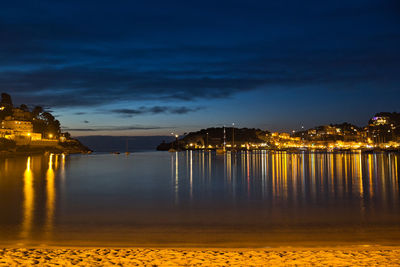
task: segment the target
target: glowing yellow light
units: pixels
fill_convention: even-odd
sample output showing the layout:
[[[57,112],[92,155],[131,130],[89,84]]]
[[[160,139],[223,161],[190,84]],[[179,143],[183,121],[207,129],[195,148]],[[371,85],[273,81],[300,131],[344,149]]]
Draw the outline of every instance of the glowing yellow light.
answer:
[[[54,154],[50,154],[49,161],[49,166],[46,175],[46,191],[47,195],[46,206],[46,211],[47,213],[45,226],[46,232],[46,234],[50,234],[52,231],[54,220],[55,201],[56,197],[55,186],[55,174],[53,168],[53,158]]]
[[[33,173],[31,170],[31,157],[28,157],[27,162],[26,169],[24,173],[24,215],[22,225],[22,230],[21,234],[22,238],[27,238],[29,235],[31,231],[33,221],[34,203],[34,196],[33,177]]]

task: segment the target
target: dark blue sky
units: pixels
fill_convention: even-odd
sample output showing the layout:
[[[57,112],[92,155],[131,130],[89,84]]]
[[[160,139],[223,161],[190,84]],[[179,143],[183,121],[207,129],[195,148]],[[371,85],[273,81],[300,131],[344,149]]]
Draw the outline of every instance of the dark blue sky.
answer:
[[[15,103],[40,104],[52,110],[67,129],[75,135],[100,134],[123,135],[153,135],[185,132],[234,122],[239,127],[255,127],[272,130],[288,130],[346,121],[364,126],[373,114],[380,111],[400,111],[400,1],[375,0],[343,1],[36,1],[30,1],[3,1],[0,5],[0,89],[12,95]]]

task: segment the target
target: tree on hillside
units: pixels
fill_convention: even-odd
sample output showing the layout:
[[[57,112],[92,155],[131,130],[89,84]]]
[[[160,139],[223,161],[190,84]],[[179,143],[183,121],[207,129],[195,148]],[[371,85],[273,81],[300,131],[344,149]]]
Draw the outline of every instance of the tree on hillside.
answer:
[[[57,137],[60,135],[61,131],[60,126],[60,122],[57,120],[55,118],[50,112],[42,112],[40,116],[40,120],[44,122],[45,123],[38,123],[38,127],[40,127],[41,133],[45,136],[43,137],[48,137],[50,134],[55,137]]]
[[[39,116],[48,123],[49,123],[55,120],[55,117],[49,112],[44,112]]]
[[[38,133],[42,133],[40,134],[44,135],[46,128],[46,123],[45,121],[40,119],[37,119],[32,121],[33,127],[33,132]]]
[[[12,100],[10,95],[6,93],[2,93],[1,96],[1,105],[5,106],[6,108],[7,106],[12,108],[13,107]]]
[[[71,139],[71,134],[68,132],[64,132],[63,135],[66,139]]]
[[[4,120],[5,118],[5,117],[13,115],[12,114],[12,109],[13,105],[12,104],[12,100],[10,95],[6,93],[2,93],[1,96],[1,100],[0,104],[2,108],[0,111],[0,120]]]
[[[59,121],[55,119],[55,117],[49,112],[43,112],[43,108],[39,106],[38,106],[33,109],[32,114],[35,118],[32,122],[33,124],[33,128],[34,132],[37,132],[42,134],[44,138],[50,137],[50,133],[53,137],[59,137],[59,136],[61,132],[61,126]]]
[[[32,109],[32,114],[34,118],[38,119],[42,112],[43,112],[43,108],[40,106],[35,106],[33,110]]]
[[[59,121],[57,120],[53,120],[47,124],[46,130],[46,134],[48,135],[50,134],[56,137],[58,137],[60,135],[61,131],[60,126],[61,126]]]
[[[28,112],[29,112],[29,109],[27,105],[23,104],[21,104],[19,108],[20,109],[23,111]]]

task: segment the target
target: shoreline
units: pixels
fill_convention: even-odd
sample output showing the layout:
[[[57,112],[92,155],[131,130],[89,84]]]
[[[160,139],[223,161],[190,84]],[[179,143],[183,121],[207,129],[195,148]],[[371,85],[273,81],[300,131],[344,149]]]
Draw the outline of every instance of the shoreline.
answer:
[[[72,152],[68,151],[50,150],[47,150],[43,151],[22,151],[14,152],[4,151],[0,151],[0,158],[8,158],[24,156],[43,155],[47,153],[62,154],[89,154],[88,152],[80,151],[81,152],[77,151]]]
[[[90,150],[89,151],[77,150],[62,150],[57,148],[55,149],[38,150],[24,151],[0,151],[0,158],[13,157],[24,156],[39,155],[48,153],[61,154],[93,154],[91,153],[100,154],[116,154],[116,152],[110,151],[100,151],[98,152]],[[266,151],[271,152],[301,153],[330,153],[334,154],[347,153],[377,154],[384,153],[400,153],[400,150],[382,150],[370,151],[348,150],[338,150],[334,151],[322,150],[272,150],[274,149],[258,150],[254,149],[252,150],[238,150],[232,151],[238,153],[245,152],[249,152]],[[139,151],[129,151],[129,153],[156,152],[171,152],[164,150],[143,150]],[[192,149],[194,150],[180,150],[175,152],[193,151],[200,152],[217,152],[214,150]],[[118,152],[118,154],[122,154],[125,152]],[[229,149],[227,152],[231,152]]]
[[[0,266],[55,264],[63,266],[70,265],[110,266],[115,265],[129,266],[133,265],[160,266],[228,266],[238,266],[249,265],[253,266],[270,265],[276,266],[311,265],[323,265],[327,264],[331,266],[368,265],[397,265],[400,261],[400,246],[365,246],[332,246],[310,247],[293,247],[289,246],[273,248],[215,248],[211,247],[203,248],[164,248],[154,247],[150,248],[136,247],[124,248],[112,247],[64,247],[10,247],[4,248],[0,246]]]
[[[331,149],[333,150],[327,149],[296,149],[298,148],[292,149],[291,148],[285,149],[278,149],[267,148],[263,149],[237,149],[233,150],[227,149],[223,154],[229,152],[248,152],[261,151],[276,152],[299,153],[362,153],[366,154],[381,153],[400,153],[400,149]],[[180,149],[176,150],[176,149],[172,150],[164,149],[156,149],[157,151],[174,152],[192,151],[213,152],[217,152],[217,149]]]
[[[370,243],[372,244],[364,243],[335,243],[329,244],[325,243],[319,244],[318,243],[312,244],[289,244],[257,246],[225,246],[223,245],[219,246],[214,244],[206,245],[202,245],[190,244],[186,245],[182,244],[177,245],[169,244],[164,245],[160,244],[151,244],[147,245],[137,244],[113,244],[109,245],[103,244],[80,244],[76,243],[66,244],[35,244],[13,243],[8,244],[6,243],[0,243],[0,249],[80,249],[147,249],[170,250],[222,250],[226,251],[235,250],[261,251],[268,250],[274,251],[289,250],[293,251],[308,250],[337,250],[346,249],[363,250],[378,249],[382,250],[389,249],[400,249],[400,244],[378,244]]]
[[[88,154],[93,152],[92,150],[85,146],[77,140],[73,139],[63,142],[58,142],[57,144],[49,145],[17,145],[13,147],[7,149],[1,146],[0,154],[0,158],[37,155],[49,153],[58,154]]]

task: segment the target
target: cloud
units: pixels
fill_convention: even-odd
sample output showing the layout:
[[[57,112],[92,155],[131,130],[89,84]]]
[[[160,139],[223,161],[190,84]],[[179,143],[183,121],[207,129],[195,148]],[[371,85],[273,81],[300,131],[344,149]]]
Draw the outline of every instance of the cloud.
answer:
[[[197,68],[189,69],[185,64],[173,71],[163,69],[150,71],[137,70],[134,66],[120,67],[99,67],[92,65],[85,66],[79,65],[55,68],[51,67],[27,71],[6,71],[0,72],[0,87],[13,89],[9,92],[17,102],[31,104],[39,104],[54,107],[84,107],[97,106],[124,101],[141,102],[139,101],[178,102],[199,101],[228,98],[236,94],[253,90],[262,87],[266,90],[273,90],[278,86],[282,88],[295,88],[318,85],[324,88],[343,89],[350,89],[370,87],[378,87],[382,90],[394,88],[400,81],[400,71],[394,67],[400,62],[400,56],[383,52],[379,55],[368,54],[363,56],[352,55],[345,53],[339,57],[330,51],[299,54],[291,58],[290,55],[274,58],[270,55],[265,55],[265,51],[257,58],[253,58],[249,55],[247,59],[226,58],[223,62],[192,62]]]
[[[88,132],[107,131],[117,131],[136,130],[147,130],[164,129],[164,127],[154,126],[145,126],[137,125],[133,125],[131,126],[97,126],[90,128],[72,128],[64,127],[63,130],[66,131]]]
[[[143,107],[143,106],[137,109],[117,109],[111,110],[111,112],[119,114],[130,117],[135,115],[152,114],[185,114],[197,111],[203,108],[200,107],[190,108],[182,106],[180,107],[157,106],[149,107]]]
[[[158,3],[162,8],[155,10],[146,3],[132,5],[128,3],[108,5],[100,2],[96,4],[96,12],[92,12],[93,4],[70,1],[65,3],[49,2],[44,5],[36,5],[28,1],[17,4],[8,1],[0,11],[0,30],[4,29],[0,46],[0,87],[11,94],[17,102],[54,107],[91,107],[126,101],[188,102],[228,98],[241,93],[261,88],[272,91],[278,87],[287,89],[298,88],[308,85],[337,90],[374,88],[381,91],[391,90],[399,84],[400,71],[398,67],[400,39],[398,17],[394,10],[376,1],[350,1],[345,6],[332,2],[328,4],[313,0],[308,4],[291,4],[289,8],[283,4],[264,1],[249,5],[234,1],[214,3],[204,1],[195,8],[188,3],[178,5]],[[185,110],[177,110],[175,114],[185,114]],[[175,113],[171,109],[159,113]],[[138,114],[153,112],[138,110]],[[130,113],[125,115],[135,115],[135,109]]]
[[[186,70],[171,72],[162,70],[147,72],[136,71],[132,69],[114,68],[99,68],[92,66],[74,66],[57,69],[50,68],[31,71],[3,71],[0,75],[0,84],[4,88],[13,88],[12,95],[21,102],[30,103],[44,103],[50,106],[62,107],[79,106],[94,106],[118,102],[122,100],[139,101],[146,100],[169,101],[189,101],[214,98],[226,98],[236,93],[251,90],[263,83],[263,79],[257,79],[241,77],[209,77],[216,74],[203,74],[201,70],[193,71],[192,75]],[[31,88],[35,88],[34,93]]]

